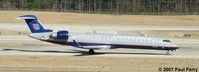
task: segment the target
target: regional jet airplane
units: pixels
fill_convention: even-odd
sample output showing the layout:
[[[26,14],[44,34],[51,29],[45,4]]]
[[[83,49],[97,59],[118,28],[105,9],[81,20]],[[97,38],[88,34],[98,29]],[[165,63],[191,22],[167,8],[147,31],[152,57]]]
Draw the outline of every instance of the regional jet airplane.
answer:
[[[54,31],[50,29],[45,29],[38,20],[38,19],[36,16],[32,15],[24,15],[17,18],[20,19],[24,19],[26,22],[29,28],[32,33],[28,35],[31,37],[42,41],[43,41],[57,44],[73,46],[73,47],[85,49],[89,49],[89,54],[95,54],[94,50],[99,49],[107,48],[112,49],[121,48],[140,49],[146,49],[161,50],[165,50],[168,52],[165,54],[169,54],[169,51],[174,51],[179,48],[178,46],[173,43],[169,40],[164,38],[157,37],[143,36],[122,35],[114,34],[106,34],[88,33],[81,33],[69,32],[68,30],[64,30]]]

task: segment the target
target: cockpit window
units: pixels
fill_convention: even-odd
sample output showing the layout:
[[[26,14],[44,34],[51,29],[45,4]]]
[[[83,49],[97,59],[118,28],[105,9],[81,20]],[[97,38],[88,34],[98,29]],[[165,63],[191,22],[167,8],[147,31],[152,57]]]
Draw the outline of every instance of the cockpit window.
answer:
[[[163,40],[163,42],[172,42],[169,40]]]

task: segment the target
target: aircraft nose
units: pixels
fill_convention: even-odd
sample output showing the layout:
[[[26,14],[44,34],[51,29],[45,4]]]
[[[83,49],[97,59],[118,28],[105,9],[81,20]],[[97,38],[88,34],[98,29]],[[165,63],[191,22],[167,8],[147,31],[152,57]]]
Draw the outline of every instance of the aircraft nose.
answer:
[[[178,48],[180,47],[175,44],[173,44],[173,48],[176,49],[180,49]]]

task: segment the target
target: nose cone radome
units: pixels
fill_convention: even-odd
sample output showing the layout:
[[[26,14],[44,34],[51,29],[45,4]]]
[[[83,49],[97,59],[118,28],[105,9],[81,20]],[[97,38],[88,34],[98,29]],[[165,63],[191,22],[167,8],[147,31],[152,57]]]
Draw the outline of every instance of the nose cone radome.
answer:
[[[180,49],[178,48],[180,47],[175,44],[173,44],[172,47],[174,49]]]

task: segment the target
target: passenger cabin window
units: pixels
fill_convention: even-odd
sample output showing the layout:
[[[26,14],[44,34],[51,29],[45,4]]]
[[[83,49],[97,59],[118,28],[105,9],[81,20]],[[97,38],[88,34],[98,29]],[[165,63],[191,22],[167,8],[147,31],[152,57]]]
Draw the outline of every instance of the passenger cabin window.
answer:
[[[163,40],[163,42],[172,42],[169,40]]]

